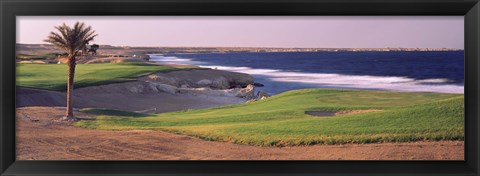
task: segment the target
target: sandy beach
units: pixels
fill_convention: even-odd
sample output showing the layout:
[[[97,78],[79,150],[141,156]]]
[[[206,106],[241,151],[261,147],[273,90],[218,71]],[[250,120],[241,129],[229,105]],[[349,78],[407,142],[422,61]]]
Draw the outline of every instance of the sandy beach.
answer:
[[[147,113],[156,113],[176,111],[192,109],[197,109],[213,107],[230,104],[237,104],[246,102],[246,100],[241,98],[235,97],[196,95],[178,94],[176,95],[160,92],[153,94],[140,94],[124,91],[119,91],[115,92],[113,88],[108,92],[94,89],[100,89],[108,87],[117,88],[121,90],[122,86],[131,84],[135,84],[135,82],[129,83],[122,83],[118,85],[114,84],[103,86],[94,87],[79,89],[74,92],[74,98],[73,100],[76,108],[99,108],[116,109],[130,111],[137,111]],[[27,88],[17,88],[17,107],[42,106],[52,107],[53,106],[64,107],[66,97],[65,93],[61,92],[52,91]],[[98,93],[89,93],[95,91]]]

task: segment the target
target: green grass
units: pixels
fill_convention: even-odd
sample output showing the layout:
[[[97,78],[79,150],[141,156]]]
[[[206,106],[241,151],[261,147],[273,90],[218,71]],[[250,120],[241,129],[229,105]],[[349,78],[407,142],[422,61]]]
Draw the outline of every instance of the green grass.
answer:
[[[112,83],[131,81],[136,78],[157,72],[175,70],[178,68],[139,63],[105,63],[103,64],[79,64],[76,66],[75,79],[75,88],[100,85]],[[16,68],[17,70],[16,80],[17,86],[29,87],[61,91],[66,90],[68,68],[66,64],[17,64]]]
[[[17,53],[16,56],[16,58],[25,59],[34,59],[32,58],[39,59],[45,59],[51,57],[56,57],[57,55],[57,53],[46,53],[34,55],[29,54]]]
[[[93,121],[80,121],[75,124],[81,127],[108,130],[126,130],[139,129],[160,130],[189,135],[209,140],[222,141],[263,146],[286,146],[320,144],[368,143],[385,142],[404,142],[424,140],[432,141],[443,140],[464,140],[464,99],[463,95],[453,94],[427,93],[414,93],[358,90],[322,89],[304,89],[292,91],[277,95],[265,100],[239,105],[233,105],[207,109],[183,111],[143,116],[127,116],[114,113],[105,113],[99,116]],[[375,109],[380,111],[358,114],[351,114],[328,117],[317,117],[304,114],[306,110],[331,111],[362,110],[363,109]]]

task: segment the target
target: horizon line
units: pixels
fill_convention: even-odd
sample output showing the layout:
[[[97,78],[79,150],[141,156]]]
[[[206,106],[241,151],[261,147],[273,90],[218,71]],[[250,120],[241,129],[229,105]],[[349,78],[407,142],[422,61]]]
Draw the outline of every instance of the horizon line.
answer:
[[[149,47],[164,48],[259,48],[278,49],[443,49],[460,50],[464,50],[464,48],[439,47],[280,47],[258,46],[141,46],[121,45],[99,44],[98,45],[102,46],[102,45],[106,46],[119,47],[134,47],[145,48]],[[54,45],[50,44],[28,43],[17,43],[15,44],[32,45],[49,45],[53,46]]]

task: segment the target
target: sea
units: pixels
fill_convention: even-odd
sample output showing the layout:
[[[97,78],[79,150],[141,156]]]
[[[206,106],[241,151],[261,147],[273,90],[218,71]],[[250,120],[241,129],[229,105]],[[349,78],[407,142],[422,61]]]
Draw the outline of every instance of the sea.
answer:
[[[256,87],[255,91],[263,91],[273,95],[291,90],[307,88],[335,88],[381,90],[413,92],[431,92],[464,94],[464,51],[458,51],[367,51],[363,52],[345,51],[343,52],[246,52],[224,53],[182,53],[154,54],[150,55],[152,61],[162,63],[196,65],[202,67],[250,74],[255,78],[255,82],[261,83],[265,87]]]

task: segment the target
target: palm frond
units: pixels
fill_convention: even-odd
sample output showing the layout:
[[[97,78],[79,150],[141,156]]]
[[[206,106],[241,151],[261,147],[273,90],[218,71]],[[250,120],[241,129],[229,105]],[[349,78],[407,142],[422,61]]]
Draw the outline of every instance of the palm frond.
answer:
[[[69,55],[75,56],[77,52],[84,49],[89,42],[93,41],[96,36],[99,36],[92,30],[91,26],[87,26],[82,22],[76,22],[73,27],[74,28],[67,26],[64,22],[61,26],[56,26],[57,33],[55,32],[51,32],[44,41],[52,44],[62,49],[66,50]]]

